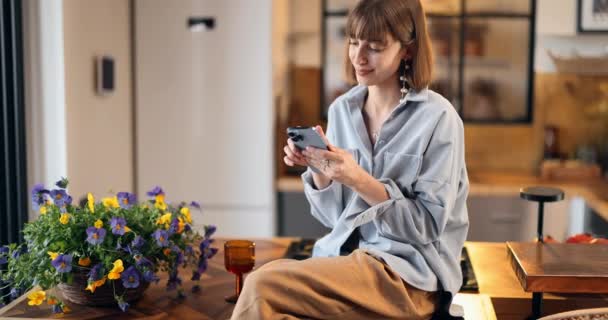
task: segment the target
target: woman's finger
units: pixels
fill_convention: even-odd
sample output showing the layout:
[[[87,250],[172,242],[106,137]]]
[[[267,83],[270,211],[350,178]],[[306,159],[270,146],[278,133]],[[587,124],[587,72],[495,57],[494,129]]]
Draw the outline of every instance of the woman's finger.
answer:
[[[336,152],[310,147],[309,147],[302,153],[307,157],[309,157],[318,160],[325,160],[340,161],[342,160],[342,156]]]
[[[295,154],[288,146],[284,146],[284,151],[288,158],[293,162],[300,165],[304,165],[305,161],[305,158],[301,155]]]
[[[316,125],[318,126],[315,126],[315,130],[320,136],[327,146],[330,146],[330,143],[323,130],[321,126],[320,125]]]
[[[299,156],[301,156],[301,151],[296,147],[294,143],[291,139],[287,139],[287,145],[288,145],[290,150],[295,154]]]
[[[286,165],[290,166],[294,166],[294,164],[286,155],[283,159]]]
[[[315,128],[315,129],[319,134],[327,146],[329,151],[335,151],[338,149],[333,145],[332,145],[327,137],[324,132],[321,126],[317,125]]]
[[[292,152],[292,151],[288,146],[284,146],[284,151],[287,157],[292,163],[302,166],[307,166],[306,160],[305,160],[304,156],[298,155]]]

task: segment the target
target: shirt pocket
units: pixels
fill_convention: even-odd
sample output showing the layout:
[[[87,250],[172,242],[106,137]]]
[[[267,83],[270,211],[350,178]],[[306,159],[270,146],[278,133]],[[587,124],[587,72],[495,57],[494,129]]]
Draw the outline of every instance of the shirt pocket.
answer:
[[[417,179],[420,171],[422,161],[422,157],[417,155],[401,153],[397,153],[386,151],[384,155],[384,164],[382,172],[382,177],[392,179],[403,192],[409,197],[413,195],[413,185]]]

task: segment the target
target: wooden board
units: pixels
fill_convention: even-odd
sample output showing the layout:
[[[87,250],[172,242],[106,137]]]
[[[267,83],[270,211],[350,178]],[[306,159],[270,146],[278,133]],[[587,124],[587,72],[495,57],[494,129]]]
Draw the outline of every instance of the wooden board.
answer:
[[[608,293],[608,246],[604,245],[572,244],[552,244],[508,242],[507,245],[510,262],[516,274],[523,289],[528,292],[580,293]]]

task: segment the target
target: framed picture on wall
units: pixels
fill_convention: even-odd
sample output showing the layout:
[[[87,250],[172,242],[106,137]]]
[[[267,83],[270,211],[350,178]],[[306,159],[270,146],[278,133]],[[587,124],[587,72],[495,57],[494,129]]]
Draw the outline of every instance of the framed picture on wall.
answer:
[[[577,29],[579,33],[603,33],[608,32],[608,0],[578,0]]]

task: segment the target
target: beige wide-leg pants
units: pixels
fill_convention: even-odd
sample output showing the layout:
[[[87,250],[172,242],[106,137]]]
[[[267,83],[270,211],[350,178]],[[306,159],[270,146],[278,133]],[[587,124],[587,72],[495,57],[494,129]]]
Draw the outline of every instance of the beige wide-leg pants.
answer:
[[[232,320],[266,319],[346,319],[350,320],[363,319],[429,319],[436,308],[438,293],[424,291],[414,288],[406,283],[385,264],[362,250],[356,250],[348,256],[325,258],[313,258],[301,261],[286,259],[276,260],[263,266],[246,277],[243,290],[232,314]]]

